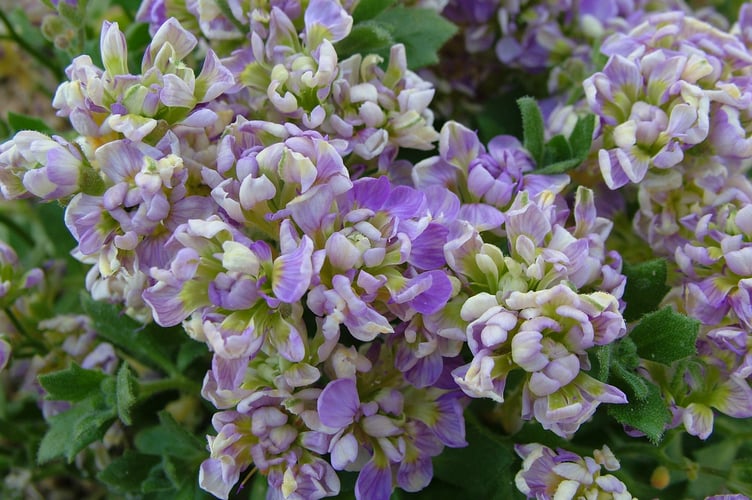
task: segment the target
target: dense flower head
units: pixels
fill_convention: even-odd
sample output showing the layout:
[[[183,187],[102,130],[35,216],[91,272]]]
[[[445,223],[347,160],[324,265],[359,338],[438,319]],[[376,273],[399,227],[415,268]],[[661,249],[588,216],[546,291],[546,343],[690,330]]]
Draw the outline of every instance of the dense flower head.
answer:
[[[675,169],[685,158],[684,151],[701,149],[734,162],[750,157],[745,146],[748,141],[746,110],[749,99],[747,68],[752,57],[741,40],[702,21],[679,12],[648,15],[646,21],[627,34],[615,35],[606,40],[601,51],[611,57],[603,70],[584,81],[585,91],[592,110],[601,117],[603,142],[597,159],[605,181],[613,189],[643,180],[649,169]]]
[[[86,54],[73,59],[52,103],[73,129],[59,136],[25,129],[0,146],[0,191],[6,200],[32,198],[65,206],[64,222],[75,240],[74,258],[90,266],[85,283],[94,299],[110,301],[152,329],[181,327],[195,343],[151,353],[152,347],[102,343],[87,317],[66,315],[35,323],[28,345],[15,343],[25,326],[12,315],[44,277],[41,269],[22,270],[14,249],[0,242],[0,364],[38,398],[43,415],[56,427],[79,401],[48,401],[36,376],[64,368],[70,360],[118,385],[116,416],[126,424],[130,404],[157,403],[156,391],[189,393],[196,374],[204,374],[199,393],[214,411],[198,485],[218,498],[229,498],[255,474],[264,476],[268,499],[300,500],[339,496],[347,473],[356,473],[355,498],[388,500],[396,488],[417,493],[434,478],[434,458],[449,448],[467,447],[464,412],[472,397],[489,399],[469,408],[483,425],[498,423],[511,435],[530,422],[517,441],[547,430],[579,447],[576,433],[609,403],[618,426],[644,402],[629,389],[645,386],[660,418],[704,440],[711,435],[716,415],[752,418],[752,181],[752,7],[745,5],[733,30],[723,27],[711,10],[692,12],[682,1],[622,0],[407,0],[395,3],[351,0],[144,0],[134,18],[149,25],[150,39],[135,70],[129,46],[144,34],[108,21],[101,26],[99,66]],[[633,498],[613,473],[621,466],[607,446],[587,457],[533,443],[514,446],[523,463],[515,484],[527,498]],[[695,353],[672,363],[658,361],[635,325],[663,305],[700,321]],[[417,74],[407,62],[438,13],[456,22],[461,31],[446,48],[448,63]],[[434,128],[434,113],[458,103],[434,102],[435,93],[455,91],[478,102],[465,108],[478,131],[442,115],[440,132]],[[505,117],[508,98],[521,92],[538,96],[543,123],[523,107],[522,136],[494,135],[520,125]],[[667,256],[666,271],[640,281],[641,257]],[[156,462],[146,480],[172,478],[172,458]],[[671,291],[663,298],[637,296],[648,281],[660,294],[662,273]],[[404,9],[419,21],[414,28],[388,16]],[[15,362],[33,349],[36,334],[46,354]],[[582,124],[596,114],[593,137],[582,137]],[[394,42],[359,54],[358,49],[381,38]],[[25,236],[22,229],[0,216],[13,238]],[[128,354],[118,375],[116,348]],[[161,417],[156,436],[170,424]],[[60,307],[56,296],[44,310]]]
[[[562,436],[570,436],[590,417],[601,402],[614,403],[626,403],[626,397],[619,389],[597,381],[583,372],[589,369],[586,350],[597,345],[606,345],[625,335],[626,328],[615,297],[601,292],[587,295],[575,293],[564,284],[546,290],[525,292],[513,292],[501,302],[489,294],[479,294],[466,301],[461,312],[463,319],[469,323],[467,330],[468,344],[474,356],[471,363],[455,370],[453,374],[456,382],[468,394],[475,397],[487,397],[503,403],[507,375],[513,370],[522,369],[525,373],[522,397],[522,416],[526,419],[534,418],[545,427]]]
[[[214,52],[209,49],[199,76],[182,61],[194,51],[197,39],[175,19],[171,17],[161,25],[144,54],[140,75],[130,74],[127,65],[127,49],[125,37],[117,23],[104,23],[100,44],[104,70],[95,66],[89,56],[78,56],[66,70],[69,81],[59,86],[53,102],[59,116],[67,116],[76,131],[85,137],[104,138],[116,133],[137,143],[148,136],[157,141],[168,127],[180,123],[195,127],[209,126],[218,116],[212,110],[198,105],[215,99],[233,86],[234,80],[229,70],[222,65]]]
[[[401,44],[392,46],[386,68],[380,67],[381,57],[374,54],[357,54],[341,62],[332,44],[347,36],[352,26],[352,16],[335,0],[316,0],[303,9],[293,10],[274,5],[266,12],[257,11],[252,17],[250,43],[238,48],[224,61],[239,81],[237,102],[247,105],[246,116],[281,123],[293,123],[304,129],[317,130],[331,137],[346,140],[347,146],[344,155],[353,155],[352,165],[365,164],[383,171],[390,167],[401,147],[425,150],[431,149],[438,133],[433,129],[433,115],[428,106],[434,94],[433,86],[407,69],[405,49]]]
[[[412,179],[415,186],[422,189],[432,186],[443,186],[458,195],[464,204],[481,203],[499,209],[508,208],[514,198],[523,190],[534,196],[543,190],[559,193],[568,183],[569,179],[567,175],[541,175],[532,173],[536,166],[532,157],[515,137],[504,135],[496,136],[489,142],[487,147],[482,144],[476,133],[459,123],[449,120],[441,129],[439,143],[439,155],[419,162],[412,171]]]
[[[357,499],[388,499],[395,485],[406,491],[419,491],[429,483],[433,474],[431,458],[439,454],[444,446],[457,447],[465,446],[464,433],[463,406],[456,390],[448,390],[437,387],[419,389],[406,382],[394,365],[393,350],[386,345],[364,345],[360,350],[371,364],[368,370],[354,378],[346,376],[329,382],[320,395],[317,404],[321,424],[333,435],[328,449],[334,469],[361,470],[354,490]]]
[[[4,143],[0,149],[0,190],[5,199],[12,199],[24,196],[34,196],[46,200],[63,199],[79,192],[84,175],[84,169],[88,167],[79,146],[58,136],[50,137],[36,131],[21,131],[14,136],[13,140]]]
[[[515,445],[515,451],[523,460],[523,467],[516,475],[515,482],[518,489],[529,498],[545,499],[564,498],[592,498],[620,500],[632,500],[632,496],[621,481],[615,475],[602,473],[604,468],[609,472],[619,470],[620,464],[606,444],[599,450],[595,450],[592,457],[583,458],[574,453],[560,448],[555,450],[537,443]]]

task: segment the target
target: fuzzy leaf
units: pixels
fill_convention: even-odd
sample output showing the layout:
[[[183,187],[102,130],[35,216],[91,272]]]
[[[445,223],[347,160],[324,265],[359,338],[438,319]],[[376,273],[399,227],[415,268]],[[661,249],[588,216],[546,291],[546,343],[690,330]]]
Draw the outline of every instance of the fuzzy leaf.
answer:
[[[579,118],[569,138],[569,142],[573,156],[583,162],[589,156],[592,140],[595,124],[595,115],[590,114],[583,117]]]
[[[438,51],[457,31],[457,27],[432,9],[424,8],[407,8],[400,6],[383,11],[372,19],[388,30],[396,42],[404,44],[406,51],[408,67],[412,70],[418,69],[438,62]]]
[[[575,168],[581,164],[580,160],[574,158],[557,162],[535,170],[534,172],[537,174],[541,174],[550,175],[566,173],[566,172]]]
[[[666,284],[667,272],[665,259],[656,259],[633,265],[624,262],[623,273],[627,279],[623,298],[627,305],[624,314],[625,321],[631,322],[638,319],[647,313],[655,311],[666,294],[670,289]]]
[[[149,478],[152,469],[159,464],[160,458],[142,454],[128,449],[122,456],[115,459],[102,471],[97,476],[98,479],[112,488],[121,492],[141,492],[143,483]]]
[[[91,443],[102,438],[117,414],[115,409],[107,405],[104,395],[100,393],[89,397],[79,402],[68,410],[50,418],[48,430],[41,442],[37,455],[37,461],[41,464],[59,457],[65,457],[70,463],[77,453]]]
[[[600,381],[605,382],[608,380],[610,372],[613,344],[608,344],[603,346],[597,346],[589,350],[588,352],[591,365],[590,375]]]
[[[92,319],[94,328],[102,337],[142,362],[159,369],[169,374],[178,374],[179,371],[172,361],[169,349],[175,346],[170,344],[174,339],[169,329],[160,328],[155,331],[122,314],[118,307],[107,303],[93,300],[88,294],[82,294],[81,301],[85,311]]]
[[[12,112],[9,111],[7,120],[8,124],[12,129],[14,133],[25,130],[30,130],[40,132],[49,135],[54,134],[54,131],[41,119],[26,115]]]
[[[697,320],[675,312],[669,306],[658,311],[645,315],[638,325],[630,332],[630,337],[636,345],[639,356],[644,359],[668,365],[675,361],[696,354],[696,343],[700,322]]]
[[[752,459],[746,458],[742,459],[737,459],[730,467],[728,485],[735,491],[747,496],[752,496]]]
[[[352,14],[354,23],[359,23],[373,18],[388,8],[395,3],[395,0],[360,0]]]
[[[117,408],[118,415],[121,421],[126,425],[132,425],[131,410],[137,400],[137,382],[134,378],[126,362],[122,364],[117,374],[116,382]]]
[[[135,446],[140,452],[150,455],[166,455],[189,460],[202,458],[205,454],[205,443],[179,425],[167,411],[159,412],[160,425],[144,429],[135,436]]]
[[[521,97],[517,102],[521,113],[523,129],[523,145],[533,157],[537,166],[541,167],[543,162],[544,150],[544,121],[539,107],[535,99],[528,97]]]
[[[671,414],[667,408],[665,401],[662,399],[659,388],[646,380],[647,394],[645,398],[632,398],[627,404],[617,405],[608,405],[608,413],[621,424],[630,426],[644,433],[652,443],[657,444],[662,438],[666,424],[671,420]]]
[[[545,145],[544,164],[556,163],[567,160],[572,158],[572,151],[565,137],[561,135],[556,135]]]
[[[447,448],[433,461],[435,477],[447,484],[460,488],[466,492],[464,498],[509,499],[516,492],[512,486],[515,471],[511,470],[516,458],[509,444],[482,427],[483,426],[467,413],[468,417],[466,423],[466,437],[468,448]]]
[[[349,35],[335,45],[336,50],[339,58],[344,59],[354,54],[362,54],[377,53],[386,50],[395,43],[391,33],[384,26],[372,21],[367,21],[362,23],[355,25]]]
[[[79,401],[87,397],[92,393],[98,393],[100,388],[100,384],[107,376],[100,371],[84,369],[73,362],[69,368],[48,374],[40,375],[38,379],[40,383],[47,393],[46,400],[75,401]]]

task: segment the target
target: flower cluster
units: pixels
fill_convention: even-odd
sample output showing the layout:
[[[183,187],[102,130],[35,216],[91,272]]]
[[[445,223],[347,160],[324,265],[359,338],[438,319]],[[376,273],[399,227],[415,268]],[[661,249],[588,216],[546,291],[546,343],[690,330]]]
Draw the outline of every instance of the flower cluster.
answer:
[[[745,5],[733,30],[711,10],[693,12],[680,1],[430,1],[380,2],[326,0],[214,1],[147,0],[131,12],[151,36],[141,51],[133,48],[141,33],[105,20],[99,42],[101,68],[87,54],[74,58],[52,104],[73,129],[57,136],[46,130],[21,130],[0,146],[0,194],[12,203],[55,202],[64,207],[64,224],[76,242],[71,256],[88,267],[84,282],[92,298],[111,303],[82,306],[91,317],[65,313],[58,289],[28,333],[13,315],[23,295],[43,280],[34,255],[22,263],[10,245],[0,242],[0,299],[9,323],[0,337],[0,368],[31,392],[57,435],[86,399],[107,405],[108,445],[97,449],[96,470],[105,467],[124,426],[133,426],[134,444],[103,478],[146,455],[142,489],[186,490],[174,472],[179,466],[199,468],[199,487],[226,500],[253,475],[263,476],[268,499],[314,499],[347,494],[346,473],[353,473],[355,499],[388,499],[396,488],[415,493],[427,487],[434,477],[434,458],[487,432],[465,426],[501,426],[522,462],[514,483],[528,498],[632,498],[619,466],[608,445],[587,458],[532,442],[545,430],[552,442],[590,440],[609,405],[616,450],[627,436],[647,435],[655,443],[666,429],[681,426],[702,440],[711,436],[716,412],[735,418],[752,418],[752,263],[752,186],[747,176],[752,162],[752,6]],[[548,78],[545,103],[538,109],[522,98],[522,137],[498,133],[515,127],[488,126],[490,111],[477,118],[478,131],[446,115],[434,129],[435,93],[450,88],[475,97],[535,88],[543,79],[513,83],[522,74]],[[183,414],[200,392],[212,414],[206,449],[185,458],[148,441],[162,435],[196,447],[166,414]],[[463,74],[414,72],[408,62],[440,13],[461,29],[442,61]],[[680,354],[664,351],[643,332],[656,317],[682,322]],[[56,370],[66,377],[89,376],[94,394],[42,400]],[[184,392],[155,423],[130,409],[176,390]],[[111,333],[103,343],[94,331],[113,307],[124,312]],[[62,17],[85,9],[73,1],[55,4]],[[50,449],[53,438],[44,438],[42,459],[75,453]],[[389,19],[394,12],[416,14],[414,27]],[[667,259],[646,263],[650,276],[631,257],[644,254]],[[488,58],[484,68],[467,69],[467,54]],[[661,342],[672,325],[656,325]]]
[[[604,498],[616,500],[632,500],[632,496],[621,481],[611,474],[601,474],[604,467],[609,473],[620,469],[620,463],[605,444],[601,450],[595,450],[592,457],[583,458],[571,452],[561,449],[553,450],[541,444],[533,443],[525,445],[518,445],[514,449],[523,460],[523,467],[515,478],[518,489],[529,498]]]

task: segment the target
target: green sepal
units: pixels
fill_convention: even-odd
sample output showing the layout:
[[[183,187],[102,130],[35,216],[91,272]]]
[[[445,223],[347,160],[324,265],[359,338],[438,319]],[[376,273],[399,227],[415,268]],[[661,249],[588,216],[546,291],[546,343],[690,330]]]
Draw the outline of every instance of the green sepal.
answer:
[[[670,289],[666,284],[667,274],[666,261],[662,259],[656,259],[632,265],[624,263],[622,272],[626,277],[626,284],[623,298],[626,303],[626,308],[624,312],[624,317],[627,322],[635,321],[645,314],[657,310],[661,302]]]
[[[79,401],[87,397],[93,393],[99,393],[101,382],[108,376],[100,371],[94,370],[84,369],[73,362],[70,367],[56,372],[40,375],[38,379],[41,385],[47,393],[45,400],[71,401]]]
[[[673,362],[696,354],[696,341],[699,331],[700,321],[678,313],[668,306],[658,311],[645,315],[640,322],[629,335],[635,344],[640,357],[647,360],[669,365]]]

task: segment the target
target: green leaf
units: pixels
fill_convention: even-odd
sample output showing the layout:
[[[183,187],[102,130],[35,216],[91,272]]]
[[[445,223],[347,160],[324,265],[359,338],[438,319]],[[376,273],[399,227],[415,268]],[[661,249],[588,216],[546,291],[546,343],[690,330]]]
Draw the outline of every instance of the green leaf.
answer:
[[[147,476],[141,484],[141,491],[144,493],[150,493],[172,491],[176,489],[175,486],[167,475],[162,462],[152,467]]]
[[[535,170],[534,173],[539,174],[550,175],[566,173],[566,172],[575,168],[581,164],[581,161],[577,159],[567,159],[569,160],[560,161]]]
[[[46,400],[78,401],[84,399],[93,392],[98,393],[100,389],[100,382],[107,377],[101,371],[84,369],[73,362],[69,368],[48,374],[40,375],[38,379],[40,383],[47,393]]]
[[[544,150],[544,124],[542,115],[537,103],[532,97],[521,97],[517,102],[521,113],[523,130],[523,145],[530,153],[538,166],[542,166]]]
[[[516,492],[513,486],[515,471],[512,466],[516,460],[516,456],[512,450],[511,444],[482,427],[470,413],[466,411],[466,439],[469,445],[465,448],[447,448],[433,460],[435,478],[465,491],[464,498],[511,499]]]
[[[183,371],[190,366],[192,362],[204,356],[209,352],[205,344],[186,337],[185,341],[180,346],[178,351],[176,363],[178,370]]]
[[[114,460],[102,471],[97,476],[98,479],[112,488],[121,492],[142,492],[142,485],[149,477],[153,468],[160,463],[160,458],[143,454],[128,449],[122,456]]]
[[[150,327],[146,328],[141,324],[123,314],[117,306],[103,302],[93,300],[89,295],[84,293],[80,298],[85,311],[92,319],[94,328],[100,336],[134,357],[140,361],[174,376],[181,373],[172,361],[169,346],[174,347],[175,335],[169,329]]]
[[[633,265],[624,262],[623,273],[627,279],[623,298],[626,303],[626,309],[624,313],[625,320],[630,322],[638,319],[647,313],[655,311],[666,294],[670,289],[666,284],[667,274],[666,261],[662,259],[656,259]]]
[[[102,438],[116,416],[116,411],[107,405],[103,394],[95,394],[81,401],[68,410],[50,418],[48,430],[41,442],[37,455],[37,461],[41,464],[60,457],[65,457],[70,463],[77,453],[91,443]]]
[[[595,126],[596,117],[592,113],[583,117],[579,118],[569,138],[569,142],[573,156],[582,162],[588,157],[592,143],[592,139]]]
[[[556,163],[571,159],[572,153],[570,146],[566,139],[563,135],[556,135],[545,145],[544,164]]]
[[[117,408],[118,415],[121,421],[126,425],[132,425],[131,410],[137,401],[137,382],[134,378],[127,364],[123,362],[117,374],[116,384]]]
[[[538,174],[560,174],[577,167],[588,157],[592,141],[595,119],[595,115],[588,115],[578,120],[568,140],[559,135],[553,137],[545,146],[545,153],[542,162],[538,162],[539,168],[534,171]]]
[[[140,452],[150,455],[165,455],[189,460],[200,459],[206,455],[205,443],[179,425],[168,412],[163,411],[159,413],[160,425],[144,429],[135,436],[135,446]]]
[[[608,344],[603,346],[596,346],[588,351],[589,358],[591,365],[590,375],[602,382],[606,382],[609,378],[612,354],[613,344]]]
[[[620,423],[637,429],[644,433],[653,444],[657,444],[662,438],[666,424],[671,421],[671,414],[660,394],[660,390],[655,384],[645,381],[647,388],[647,396],[641,399],[634,397],[626,404],[618,404],[608,405],[608,413]]]
[[[668,306],[658,311],[645,315],[638,325],[630,332],[630,337],[634,342],[637,348],[637,353],[644,359],[668,365],[675,361],[696,354],[695,344],[699,330],[700,321],[678,313]]]
[[[354,54],[361,54],[378,53],[390,47],[395,43],[390,32],[381,25],[375,22],[368,21],[360,24],[355,25],[349,35],[335,45],[338,56],[342,60]]]
[[[404,44],[407,57],[408,69],[415,70],[438,62],[438,51],[457,31],[457,27],[432,9],[422,8],[407,8],[400,6],[383,11],[373,19],[390,32],[395,42]]]
[[[49,135],[54,134],[54,131],[41,119],[26,115],[12,112],[8,112],[8,116],[7,120],[8,124],[13,130],[14,133],[25,130],[37,131]]]
[[[737,492],[748,496],[752,496],[752,459],[746,458],[735,460],[730,469],[729,473],[728,486]]]
[[[357,24],[375,17],[395,3],[395,0],[360,0],[353,12],[353,19],[356,27]]]
[[[628,337],[622,339],[617,343],[612,345],[612,350],[610,358],[610,369],[609,382],[623,390],[630,399],[646,399],[649,395],[649,382],[635,373],[640,361],[635,343]]]

